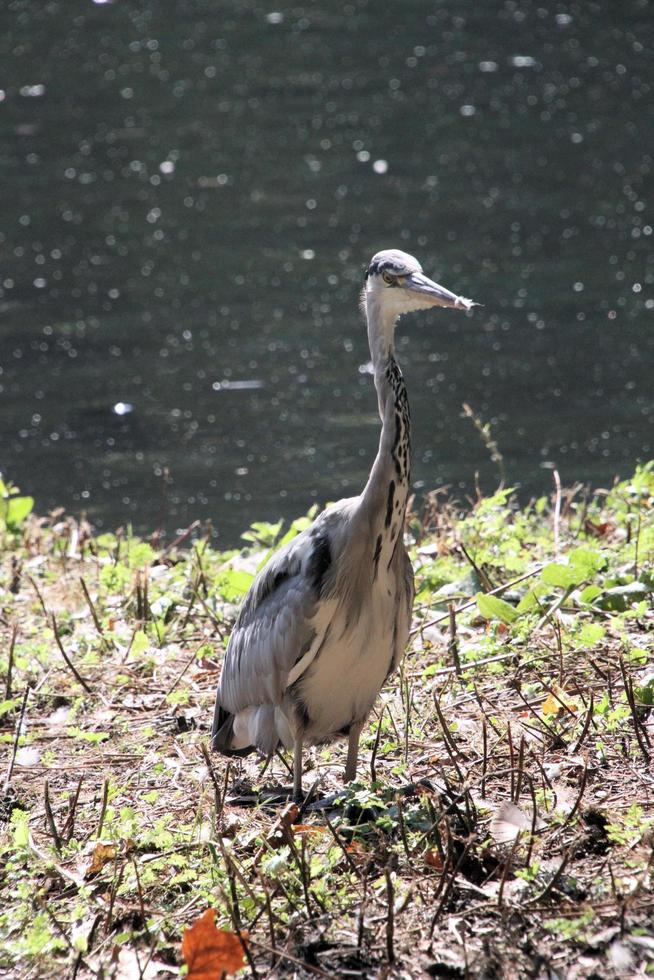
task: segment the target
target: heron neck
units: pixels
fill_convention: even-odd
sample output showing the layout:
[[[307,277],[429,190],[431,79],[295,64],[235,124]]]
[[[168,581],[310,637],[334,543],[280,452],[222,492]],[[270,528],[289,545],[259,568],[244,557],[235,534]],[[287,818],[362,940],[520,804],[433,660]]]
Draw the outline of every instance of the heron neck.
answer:
[[[381,548],[386,538],[392,547],[403,527],[410,480],[410,414],[405,382],[394,355],[393,340],[395,317],[389,318],[387,322],[376,320],[368,307],[368,333],[382,428],[378,451],[367,483],[362,496],[362,503],[371,523],[379,535]]]
[[[372,361],[375,368],[382,367],[394,353],[394,337],[397,314],[387,309],[383,308],[377,297],[369,294],[366,298],[365,303],[368,339]]]

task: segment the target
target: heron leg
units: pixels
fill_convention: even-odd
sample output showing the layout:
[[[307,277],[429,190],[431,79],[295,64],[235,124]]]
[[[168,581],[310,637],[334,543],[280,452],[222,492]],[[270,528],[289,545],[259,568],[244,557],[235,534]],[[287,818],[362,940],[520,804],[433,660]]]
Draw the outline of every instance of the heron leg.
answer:
[[[303,747],[303,738],[298,734],[295,739],[294,746],[293,771],[293,794],[294,800],[299,802],[303,800],[304,796],[302,786]]]
[[[358,755],[359,738],[363,727],[363,723],[359,723],[355,725],[352,725],[349,731],[347,757],[344,778],[345,783],[352,781],[356,778]]]

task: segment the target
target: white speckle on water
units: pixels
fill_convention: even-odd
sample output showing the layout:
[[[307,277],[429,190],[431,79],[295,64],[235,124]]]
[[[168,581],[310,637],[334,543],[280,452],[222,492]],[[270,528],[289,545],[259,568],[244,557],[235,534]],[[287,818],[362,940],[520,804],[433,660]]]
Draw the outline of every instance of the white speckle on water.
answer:
[[[537,66],[538,64],[537,60],[531,56],[523,55],[515,55],[510,58],[510,64],[518,68],[532,68]]]
[[[119,416],[123,416],[129,414],[134,410],[134,405],[120,401],[113,405],[112,409],[113,413]]]
[[[24,97],[42,97],[45,93],[45,85],[40,83],[36,84],[23,85],[20,89],[20,95]]]
[[[388,162],[383,159],[379,159],[374,161],[372,166],[375,173],[380,174],[385,174],[388,170]]]
[[[460,114],[465,117],[471,117],[475,115],[476,109],[474,105],[469,104],[465,104],[460,107]]]
[[[263,382],[257,379],[233,380],[224,379],[217,381],[212,384],[212,389],[216,391],[227,390],[248,390],[259,389],[263,387]]]

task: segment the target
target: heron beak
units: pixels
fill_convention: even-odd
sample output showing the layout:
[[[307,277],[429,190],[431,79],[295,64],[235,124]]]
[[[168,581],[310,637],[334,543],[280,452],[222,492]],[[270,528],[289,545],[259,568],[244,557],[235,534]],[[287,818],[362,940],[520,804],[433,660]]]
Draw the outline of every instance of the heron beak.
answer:
[[[404,277],[401,288],[418,295],[421,300],[430,302],[430,305],[443,307],[469,310],[474,306],[479,305],[471,300],[453,293],[444,287],[436,283],[422,273],[414,272]]]

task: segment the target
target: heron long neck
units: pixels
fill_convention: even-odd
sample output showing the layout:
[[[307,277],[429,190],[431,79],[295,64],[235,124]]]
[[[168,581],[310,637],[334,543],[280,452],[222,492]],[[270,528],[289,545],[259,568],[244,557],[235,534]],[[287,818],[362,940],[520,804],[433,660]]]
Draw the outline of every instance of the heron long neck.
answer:
[[[393,339],[395,318],[384,319],[375,308],[367,305],[368,333],[382,428],[378,451],[367,483],[362,495],[362,504],[366,512],[373,532],[375,577],[381,564],[390,562],[398,537],[402,536],[410,479],[410,414],[405,382],[394,355]]]

